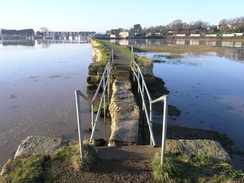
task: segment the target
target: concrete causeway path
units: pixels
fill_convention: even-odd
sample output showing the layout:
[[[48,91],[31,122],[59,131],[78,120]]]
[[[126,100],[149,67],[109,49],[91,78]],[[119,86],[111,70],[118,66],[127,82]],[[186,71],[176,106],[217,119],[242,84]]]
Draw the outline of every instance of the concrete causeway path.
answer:
[[[119,80],[129,80],[130,78],[130,59],[125,56],[120,50],[116,49],[114,49],[114,63],[116,75],[116,79]]]
[[[137,144],[138,139],[139,117],[140,110],[135,101],[134,96],[131,90],[130,75],[130,59],[125,56],[120,50],[114,48],[114,58],[115,80],[113,83],[112,89],[113,91],[109,108],[111,117],[111,135],[109,141],[110,146],[126,144]]]

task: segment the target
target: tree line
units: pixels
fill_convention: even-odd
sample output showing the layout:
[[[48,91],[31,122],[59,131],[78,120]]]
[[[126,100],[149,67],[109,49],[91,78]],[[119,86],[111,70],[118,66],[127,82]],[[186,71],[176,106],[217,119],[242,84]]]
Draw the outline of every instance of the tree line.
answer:
[[[155,33],[159,32],[162,34],[166,35],[170,32],[175,34],[188,32],[189,33],[203,33],[201,32],[208,33],[240,33],[244,32],[244,15],[243,17],[233,18],[228,20],[226,19],[221,20],[218,25],[211,25],[207,22],[200,20],[194,22],[186,23],[179,19],[173,21],[167,25],[153,26],[146,28],[140,29],[140,33],[142,34],[151,33]],[[138,28],[138,23],[137,26]]]

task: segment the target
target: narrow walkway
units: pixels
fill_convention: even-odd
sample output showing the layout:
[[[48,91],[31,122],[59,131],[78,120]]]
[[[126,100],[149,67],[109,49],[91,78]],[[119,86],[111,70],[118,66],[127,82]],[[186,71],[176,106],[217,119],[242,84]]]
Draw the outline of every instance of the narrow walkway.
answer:
[[[138,139],[139,117],[140,110],[135,101],[134,96],[131,90],[130,75],[130,59],[125,56],[122,52],[117,49],[114,49],[114,63],[116,79],[113,83],[112,89],[113,91],[111,99],[110,107],[109,107],[111,118],[111,135],[109,141],[110,146],[126,144],[129,145],[133,144],[137,144]]]
[[[155,154],[160,152],[161,148],[156,148],[150,145],[139,145],[135,146],[128,146],[110,147],[97,147],[98,149],[98,155],[99,159],[109,160],[112,159],[124,160],[125,159],[150,159],[154,158]]]
[[[114,60],[117,79],[118,80],[129,80],[130,78],[130,59],[125,56],[120,50],[116,49],[114,49]]]

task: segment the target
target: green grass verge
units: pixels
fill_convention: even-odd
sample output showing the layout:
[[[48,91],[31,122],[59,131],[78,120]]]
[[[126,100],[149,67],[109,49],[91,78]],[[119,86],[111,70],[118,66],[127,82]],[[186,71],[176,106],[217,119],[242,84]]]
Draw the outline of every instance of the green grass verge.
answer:
[[[150,67],[151,67],[153,63],[152,60],[151,61],[148,57],[142,56],[138,56],[136,53],[134,56],[136,62],[139,66]],[[115,48],[116,49],[120,50],[127,58],[131,59],[131,51],[128,47],[124,46],[121,46],[110,43],[106,41],[101,40],[101,42],[104,42],[102,43],[107,44]]]
[[[244,173],[241,171],[236,171],[232,169],[228,162],[221,161],[214,161],[211,157],[207,156],[196,156],[185,153],[184,152],[180,153],[173,153],[167,152],[166,155],[164,166],[161,166],[160,162],[160,158],[159,154],[156,155],[152,163],[153,165],[153,173],[155,178],[157,182],[183,183],[201,183],[205,182],[212,183],[236,183],[244,181]]]
[[[59,148],[54,154],[50,155],[35,155],[28,157],[19,157],[15,160],[13,159],[9,160],[5,167],[6,171],[2,178],[6,182],[16,183],[22,182],[29,183],[48,182],[52,182],[58,178],[62,174],[67,173],[66,177],[70,177],[68,173],[71,171],[74,174],[78,173],[81,169],[85,170],[89,170],[94,164],[96,160],[97,156],[97,152],[94,146],[90,145],[84,145],[84,153],[85,159],[81,164],[80,157],[79,146],[78,142],[70,142],[70,143]]]

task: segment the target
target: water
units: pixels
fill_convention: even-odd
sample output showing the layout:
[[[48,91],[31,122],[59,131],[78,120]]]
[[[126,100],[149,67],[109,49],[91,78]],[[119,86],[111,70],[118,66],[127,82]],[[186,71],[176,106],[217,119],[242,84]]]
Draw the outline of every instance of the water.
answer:
[[[154,63],[154,67],[153,71],[155,76],[161,78],[165,81],[167,89],[170,91],[169,96],[169,104],[177,107],[181,112],[180,116],[173,120],[169,120],[169,125],[176,125],[194,128],[217,131],[225,134],[233,140],[235,145],[240,151],[244,152],[244,135],[243,131],[244,127],[244,76],[243,72],[244,68],[244,61],[243,52],[239,52],[237,57],[234,53],[226,57],[220,56],[216,53],[201,54],[193,55],[189,53],[185,53],[183,59],[173,59],[164,56],[170,53],[141,53],[138,55],[145,55],[153,60],[162,61],[159,63]],[[244,157],[236,155],[233,158],[233,163],[236,169],[244,169]],[[160,118],[158,122],[162,122]]]
[[[198,128],[209,130],[215,130],[226,134],[235,141],[241,150],[244,150],[244,132],[243,134],[244,124],[244,76],[243,72],[244,68],[244,64],[241,62],[234,62],[227,59],[214,56],[203,56],[196,58],[174,59],[168,59],[164,57],[156,57],[163,60],[165,63],[154,63],[154,75],[164,80],[167,88],[170,92],[169,97],[169,104],[176,106],[181,112],[181,114],[176,121],[169,121],[173,124],[189,127]],[[143,53],[140,55],[145,55],[153,59],[155,58],[155,53]]]
[[[93,51],[90,44],[77,42],[45,42],[41,41],[35,42],[28,42],[8,42],[0,43],[0,99],[1,103],[0,108],[0,167],[6,162],[8,158],[13,157],[14,153],[21,141],[29,135],[37,135],[53,137],[61,137],[70,140],[78,140],[74,94],[74,90],[78,89],[86,94],[88,67],[91,61]],[[90,122],[89,108],[86,102],[81,100],[83,128],[87,129],[91,127]],[[98,131],[95,137],[103,137],[103,132]]]
[[[40,135],[52,137],[61,137],[70,140],[77,140],[77,130],[74,95],[74,90],[79,89],[86,94],[86,81],[88,70],[88,66],[91,62],[92,52],[91,44],[76,42],[35,42],[31,41],[21,42],[11,42],[0,43],[0,160],[0,167],[6,162],[8,158],[13,157],[14,153],[21,141],[29,135]],[[244,54],[240,52],[236,54],[229,54],[220,57],[217,53],[210,53],[206,55],[195,55],[185,54],[183,59],[171,59],[161,56],[168,53],[141,53],[153,59],[157,60],[161,59],[162,63],[154,63],[154,75],[163,79],[169,91],[169,104],[175,106],[182,111],[180,116],[175,120],[170,120],[169,125],[177,125],[218,131],[226,134],[235,141],[235,145],[244,151],[244,87],[243,83],[244,77],[243,71],[244,67]],[[120,40],[121,44],[144,46],[167,46],[184,43],[175,40]],[[90,120],[89,109],[86,102],[81,99],[82,119],[84,129],[90,128]],[[102,137],[107,139],[105,131],[110,124],[101,125],[99,122],[98,130],[95,137]],[[233,160],[237,168],[244,168],[244,158],[236,155]],[[239,43],[230,43],[216,42],[216,46],[227,45],[241,45],[232,48],[242,48],[243,42]],[[183,42],[186,44],[194,43],[189,41]],[[211,44],[206,42],[198,42],[201,44]]]
[[[188,53],[182,54],[183,59],[173,59],[166,56],[171,53],[137,53],[140,55],[144,55],[154,60],[158,60],[154,64],[153,71],[154,75],[164,80],[166,84],[165,85],[169,91],[169,104],[175,106],[181,111],[181,115],[176,118],[169,119],[169,125],[175,125],[217,131],[225,134],[233,140],[235,145],[240,151],[244,152],[244,76],[243,72],[244,68],[244,41],[234,41],[190,40],[164,40],[166,39],[151,40],[142,39],[140,40],[113,40],[112,42],[122,45],[133,45],[141,48],[148,47],[161,47],[179,45],[177,46],[192,45],[208,45],[233,49],[238,50],[238,53],[223,53],[221,54],[213,52],[209,53]],[[244,157],[236,155],[233,158],[233,163],[236,169],[244,169]],[[156,115],[154,121],[162,123],[162,117]]]

